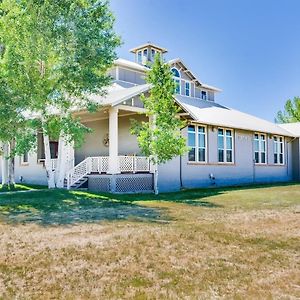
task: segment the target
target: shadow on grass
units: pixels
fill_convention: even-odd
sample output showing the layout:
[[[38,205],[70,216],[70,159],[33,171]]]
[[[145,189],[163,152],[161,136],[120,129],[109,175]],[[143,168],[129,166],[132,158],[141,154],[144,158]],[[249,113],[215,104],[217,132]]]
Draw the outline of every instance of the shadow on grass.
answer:
[[[0,195],[0,221],[8,223],[34,223],[42,225],[69,225],[79,223],[92,223],[106,220],[110,221],[127,219],[140,221],[159,222],[163,223],[171,220],[164,213],[163,209],[152,208],[116,199],[103,195],[77,191],[55,190],[47,190],[38,192]]]
[[[113,194],[102,194],[79,191],[55,190],[43,190],[36,192],[5,194],[0,195],[0,221],[8,223],[35,223],[43,225],[62,225],[97,222],[105,220],[109,221],[126,219],[151,222],[167,223],[172,220],[167,214],[168,208],[149,207],[140,203],[143,201],[165,201],[190,205],[207,207],[211,208],[219,206],[211,202],[200,200],[213,195],[221,194],[218,190],[211,190],[206,192],[197,190],[185,192],[171,193],[167,193],[158,195],[150,194],[119,195]]]

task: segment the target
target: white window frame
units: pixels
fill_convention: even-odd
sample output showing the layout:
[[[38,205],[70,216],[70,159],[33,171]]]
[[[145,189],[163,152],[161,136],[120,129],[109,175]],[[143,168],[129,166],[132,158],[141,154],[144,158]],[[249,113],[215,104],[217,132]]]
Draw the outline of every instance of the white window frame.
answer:
[[[266,165],[268,161],[267,151],[268,147],[267,139],[267,135],[263,133],[255,132],[253,137],[254,149],[254,160],[255,164],[260,165]],[[258,141],[259,148],[258,151],[255,151],[255,142]],[[262,153],[265,153],[265,162],[262,162],[261,155],[262,157]],[[265,151],[262,151],[262,146],[263,140],[265,144]],[[258,152],[258,162],[256,162],[255,155],[256,152]],[[255,135],[258,135],[258,139],[255,138]],[[260,139],[262,138],[260,137],[264,136],[264,140]]]
[[[234,164],[235,162],[235,133],[233,129],[229,128],[218,127],[217,130],[217,148],[218,146],[217,158],[218,164]],[[231,131],[232,147],[232,149],[227,149],[226,136],[226,131]],[[224,148],[219,148],[219,130],[223,130],[223,142]],[[227,151],[230,150],[232,151],[232,161],[227,161]],[[223,150],[223,161],[219,161],[219,150]]]
[[[185,96],[191,97],[191,83],[189,81],[185,81]],[[188,90],[188,95],[187,93]],[[188,89],[187,87],[188,85]]]
[[[188,162],[191,163],[200,163],[204,164],[207,163],[208,149],[208,134],[207,127],[206,125],[196,124],[190,124],[187,126],[193,126],[195,127],[195,131],[193,133],[195,134],[195,147],[191,147],[191,148],[195,148],[195,161],[190,161],[188,155]],[[205,159],[204,161],[200,161],[199,158],[199,149],[203,149],[203,147],[199,147],[199,135],[204,135],[205,137]],[[201,133],[199,130],[200,127],[204,128],[204,133]],[[188,130],[188,134],[193,132],[190,132],[189,133],[189,128]]]
[[[273,149],[274,153],[273,158],[275,166],[276,165],[285,165],[285,140],[283,136],[274,135],[273,138]],[[282,153],[282,164],[280,161],[280,156]],[[282,152],[280,152],[280,146],[282,143]],[[275,154],[277,157],[277,162],[275,162]],[[278,140],[276,141],[275,142],[275,137]],[[275,150],[277,151],[279,152],[275,152]],[[282,141],[279,140],[282,139]]]

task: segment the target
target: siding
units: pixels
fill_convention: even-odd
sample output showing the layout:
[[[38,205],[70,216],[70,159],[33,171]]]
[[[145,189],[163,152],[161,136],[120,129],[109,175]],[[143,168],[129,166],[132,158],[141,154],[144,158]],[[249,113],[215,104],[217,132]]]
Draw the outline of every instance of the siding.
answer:
[[[253,133],[240,130],[234,131],[235,149],[235,159],[234,164],[218,164],[217,139],[217,128],[213,132],[211,127],[208,127],[208,163],[205,164],[188,162],[188,158],[187,154],[182,157],[182,183],[184,188],[190,188],[216,186],[235,185],[255,183],[259,183],[280,182],[292,180],[292,151],[291,143],[285,143],[286,154],[285,157],[285,165],[281,166],[273,164],[273,146],[272,142],[268,141],[268,154],[269,164],[264,166],[254,165],[253,160]],[[159,187],[161,191],[173,190],[180,185],[180,160],[176,158],[170,162],[159,167]],[[187,138],[187,130],[183,129],[183,135]],[[214,174],[215,180],[210,179],[210,174]]]

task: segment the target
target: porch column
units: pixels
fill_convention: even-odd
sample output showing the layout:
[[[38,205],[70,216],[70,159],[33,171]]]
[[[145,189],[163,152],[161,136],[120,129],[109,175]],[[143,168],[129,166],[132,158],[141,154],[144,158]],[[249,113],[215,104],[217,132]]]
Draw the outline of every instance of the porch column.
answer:
[[[118,150],[118,108],[112,106],[109,110],[109,163],[108,174],[116,174],[120,173],[119,165]]]

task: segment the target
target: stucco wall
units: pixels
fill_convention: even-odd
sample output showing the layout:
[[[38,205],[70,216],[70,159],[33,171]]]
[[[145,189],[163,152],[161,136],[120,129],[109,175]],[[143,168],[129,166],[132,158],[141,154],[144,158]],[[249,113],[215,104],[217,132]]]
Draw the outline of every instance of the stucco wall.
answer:
[[[245,184],[250,183],[279,182],[292,180],[292,148],[290,143],[285,142],[285,166],[274,165],[273,160],[273,141],[269,138],[267,147],[268,164],[264,166],[258,165],[254,165],[253,160],[253,134],[249,132],[238,130],[234,132],[235,151],[234,154],[235,158],[233,164],[218,164],[217,136],[217,128],[213,131],[211,127],[208,127],[208,154],[207,163],[200,163],[188,162],[188,158],[187,154],[183,156],[181,161],[182,169],[182,184],[184,188],[189,188]],[[176,158],[169,162],[159,167],[159,187],[161,191],[167,191],[168,189],[173,190],[180,187],[180,159]],[[185,137],[187,136],[187,131],[185,128],[182,132]],[[214,176],[215,180],[210,179],[210,173]]]

